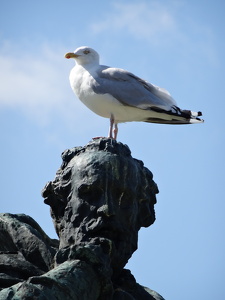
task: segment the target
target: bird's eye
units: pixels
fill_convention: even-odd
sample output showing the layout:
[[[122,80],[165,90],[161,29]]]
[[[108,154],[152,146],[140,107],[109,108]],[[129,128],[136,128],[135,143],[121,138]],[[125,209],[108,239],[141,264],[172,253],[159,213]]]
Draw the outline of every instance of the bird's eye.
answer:
[[[90,53],[90,51],[88,50],[84,50],[83,53],[86,54],[86,55]]]

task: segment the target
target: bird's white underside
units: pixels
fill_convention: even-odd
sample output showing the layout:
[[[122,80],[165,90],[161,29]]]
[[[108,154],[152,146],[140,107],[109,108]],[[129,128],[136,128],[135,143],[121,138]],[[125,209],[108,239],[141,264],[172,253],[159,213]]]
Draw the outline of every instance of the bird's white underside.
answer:
[[[95,113],[106,118],[110,118],[113,114],[115,123],[119,123],[135,121],[144,121],[150,118],[158,118],[159,113],[152,111],[148,110],[144,110],[123,105],[119,101],[109,94],[96,94],[92,92],[84,95],[76,95],[82,102],[84,104],[91,110]],[[173,119],[169,114],[164,116],[169,120]]]

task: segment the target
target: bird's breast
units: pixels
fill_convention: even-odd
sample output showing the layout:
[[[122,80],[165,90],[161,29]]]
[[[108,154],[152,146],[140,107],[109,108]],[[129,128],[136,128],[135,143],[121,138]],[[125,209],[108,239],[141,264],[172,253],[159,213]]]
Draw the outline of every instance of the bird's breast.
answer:
[[[95,93],[92,87],[94,79],[92,75],[88,72],[84,70],[80,69],[78,73],[76,69],[71,71],[70,77],[70,81],[71,87],[74,92],[79,99],[91,110],[97,114],[103,117],[110,118],[111,114],[118,115],[119,107],[124,106],[112,96],[109,94],[99,94]]]

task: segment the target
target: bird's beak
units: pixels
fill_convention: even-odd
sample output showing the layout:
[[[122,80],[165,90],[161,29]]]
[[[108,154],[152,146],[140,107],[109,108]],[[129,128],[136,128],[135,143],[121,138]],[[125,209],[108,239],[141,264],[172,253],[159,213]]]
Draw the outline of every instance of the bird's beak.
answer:
[[[76,58],[80,56],[74,53],[67,53],[63,56],[68,59],[72,58]]]

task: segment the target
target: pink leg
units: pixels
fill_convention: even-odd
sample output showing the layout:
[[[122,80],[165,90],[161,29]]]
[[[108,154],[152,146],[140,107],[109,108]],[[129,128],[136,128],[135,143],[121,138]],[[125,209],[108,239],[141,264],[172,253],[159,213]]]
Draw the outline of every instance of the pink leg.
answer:
[[[114,138],[116,141],[117,137],[118,131],[118,126],[116,122],[114,125],[114,132],[113,130],[114,134]]]
[[[108,138],[113,138],[112,132],[113,132],[114,118],[113,114],[111,114],[110,120],[110,124]]]
[[[110,125],[109,129],[108,138],[111,138],[116,140],[118,131],[118,128],[117,123],[114,123],[114,118],[113,114],[111,114],[110,121]],[[103,137],[95,137],[91,139],[94,139],[92,140],[98,139]],[[114,130],[113,128],[114,126]]]

